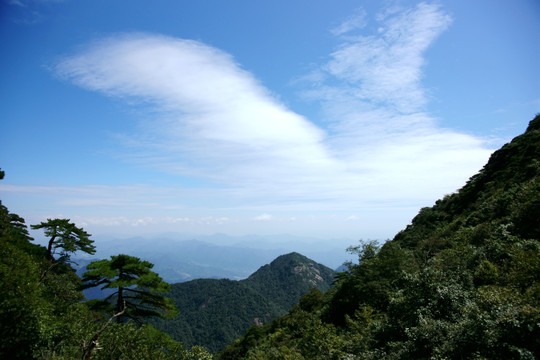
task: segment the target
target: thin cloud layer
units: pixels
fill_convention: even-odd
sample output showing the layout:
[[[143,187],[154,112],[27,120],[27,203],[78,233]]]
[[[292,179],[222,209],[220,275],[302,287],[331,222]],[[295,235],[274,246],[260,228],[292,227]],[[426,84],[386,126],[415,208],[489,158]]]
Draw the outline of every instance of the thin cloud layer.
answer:
[[[360,29],[366,26],[366,22],[365,20],[367,16],[366,12],[362,9],[358,9],[354,14],[344,21],[337,26],[331,29],[330,31],[333,35],[337,36],[345,34],[353,30]]]
[[[317,83],[305,83],[304,95],[321,103],[327,126],[323,128],[277,101],[252,74],[244,70],[229,54],[200,42],[151,34],[137,33],[118,35],[97,41],[57,64],[54,70],[59,76],[84,88],[151,107],[155,114],[139,127],[139,133],[123,136],[138,152],[131,157],[144,164],[178,175],[201,179],[214,185],[209,189],[197,189],[197,194],[208,194],[206,206],[214,210],[240,209],[253,211],[252,220],[270,222],[275,218],[266,212],[284,211],[353,212],[374,209],[409,207],[427,199],[432,201],[460,186],[485,163],[490,153],[480,138],[437,127],[436,120],[423,111],[427,101],[426,90],[421,83],[425,63],[424,52],[451,23],[451,19],[437,6],[422,3],[413,9],[379,15],[374,32],[370,34],[365,12],[361,11],[331,30],[340,43],[317,72],[305,78],[317,79]],[[163,190],[146,186],[147,197],[159,204]],[[171,193],[186,194],[189,189],[168,189]],[[171,196],[181,202],[182,195]]]
[[[410,10],[384,17],[378,23],[377,33],[373,35],[359,35],[350,33],[356,28],[350,26],[346,27],[347,31],[341,32],[340,35],[348,35],[345,42],[331,55],[332,60],[327,63],[325,70],[332,76],[343,81],[349,86],[348,91],[352,97],[387,107],[393,108],[400,113],[409,113],[420,110],[426,102],[425,95],[420,83],[422,75],[422,67],[424,63],[423,53],[433,42],[451,23],[451,19],[436,6],[422,3],[415,8]]]
[[[370,190],[363,193],[362,199],[372,198],[368,195],[374,190],[379,200],[390,199],[437,197],[460,186],[486,162],[490,152],[485,147],[482,139],[438,127],[436,120],[423,110],[427,102],[426,90],[421,84],[425,63],[424,52],[451,23],[451,18],[436,5],[422,3],[414,8],[405,10],[389,9],[377,16],[376,23],[369,27],[364,17],[348,19],[338,31],[332,31],[342,42],[331,55],[328,61],[305,79],[310,87],[302,93],[308,98],[321,102],[330,134],[327,144],[339,158],[345,160],[349,172],[361,179],[361,186]]]

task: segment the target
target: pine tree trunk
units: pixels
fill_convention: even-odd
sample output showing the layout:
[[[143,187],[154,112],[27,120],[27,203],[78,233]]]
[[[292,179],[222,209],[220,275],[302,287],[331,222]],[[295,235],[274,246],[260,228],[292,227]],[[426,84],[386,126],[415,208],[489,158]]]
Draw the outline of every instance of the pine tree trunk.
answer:
[[[118,297],[117,301],[116,312],[118,313],[122,312],[122,310],[124,306],[123,291],[123,287],[119,287],[118,292]],[[116,318],[117,323],[122,323],[123,321],[123,316],[121,315]]]
[[[50,239],[50,240],[48,244],[47,251],[47,256],[49,260],[53,260],[52,251],[52,246],[56,237],[56,235]]]

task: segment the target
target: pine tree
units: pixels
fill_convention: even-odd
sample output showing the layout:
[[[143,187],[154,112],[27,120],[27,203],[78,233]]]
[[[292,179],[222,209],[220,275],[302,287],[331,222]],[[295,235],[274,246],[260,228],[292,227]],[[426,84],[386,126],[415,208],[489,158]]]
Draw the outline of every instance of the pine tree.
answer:
[[[117,322],[123,322],[126,316],[140,323],[140,318],[153,316],[164,317],[165,315],[172,316],[176,314],[176,308],[170,299],[161,294],[170,291],[170,285],[162,280],[157,273],[151,271],[153,264],[135,257],[121,254],[105,259],[92,262],[87,267],[87,271],[83,276],[83,288],[88,288],[101,286],[101,289],[117,289],[104,300],[93,300],[88,303],[94,309],[109,313],[118,313],[125,311],[122,315],[117,317]]]
[[[36,225],[31,225],[31,229],[44,229],[45,235],[50,238],[48,242],[47,251],[47,257],[52,260],[54,259],[57,249],[60,249],[59,257],[58,261],[68,261],[72,252],[81,251],[91,254],[95,254],[95,247],[92,240],[90,238],[91,235],[82,229],[77,227],[74,223],[70,223],[68,219],[48,219],[47,222],[42,222]]]

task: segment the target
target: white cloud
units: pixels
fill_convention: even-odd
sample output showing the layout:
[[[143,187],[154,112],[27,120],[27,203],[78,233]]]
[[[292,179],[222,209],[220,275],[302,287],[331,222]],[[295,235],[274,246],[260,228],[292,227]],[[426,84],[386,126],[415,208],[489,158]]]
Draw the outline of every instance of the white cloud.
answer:
[[[266,89],[249,73],[240,68],[231,56],[219,50],[195,41],[145,34],[129,34],[109,38],[95,43],[76,55],[65,59],[56,66],[57,74],[83,87],[110,95],[149,102],[167,115],[160,119],[151,119],[144,125],[142,134],[130,141],[146,146],[145,160],[172,171],[206,177],[229,183],[242,179],[256,183],[266,176],[285,177],[301,168],[309,175],[309,171],[316,168],[332,166],[333,162],[323,144],[325,133],[303,117],[291,111],[272,97]]]
[[[265,213],[258,216],[254,217],[253,221],[269,221],[273,219],[273,216]]]
[[[22,7],[27,7],[27,5],[25,5],[22,1],[18,0],[8,0],[8,4],[13,5],[19,6]]]
[[[154,102],[165,109],[178,112],[175,125],[176,136],[187,130],[191,136],[213,141],[218,141],[258,148],[278,144],[286,146],[318,147],[323,135],[322,131],[300,116],[287,109],[270,96],[251,74],[241,69],[230,55],[199,42],[145,34],[129,34],[99,41],[83,52],[59,63],[56,69],[58,74],[84,87],[115,96],[139,97],[145,100]]]
[[[358,9],[355,13],[346,20],[330,30],[331,33],[336,36],[343,35],[353,30],[360,29],[366,26],[366,21],[367,13],[362,9]]]
[[[228,217],[224,216],[220,217],[210,216],[204,216],[196,220],[197,223],[206,226],[212,226],[219,225],[217,226],[223,225],[229,223],[231,219]]]

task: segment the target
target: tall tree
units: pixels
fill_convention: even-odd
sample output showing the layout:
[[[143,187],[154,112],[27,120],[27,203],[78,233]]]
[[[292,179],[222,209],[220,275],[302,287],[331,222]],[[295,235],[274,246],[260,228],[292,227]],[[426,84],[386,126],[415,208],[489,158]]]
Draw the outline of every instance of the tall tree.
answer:
[[[140,318],[155,316],[161,317],[176,315],[176,309],[171,299],[163,296],[162,294],[170,291],[170,285],[162,280],[157,273],[151,271],[153,264],[135,257],[121,254],[108,259],[98,260],[87,265],[87,272],[83,274],[83,288],[88,288],[101,286],[101,289],[117,289],[104,300],[93,300],[89,303],[93,309],[109,313],[120,313],[124,311],[121,316],[117,316],[117,322],[122,322],[126,316],[140,323]]]
[[[47,257],[52,260],[58,249],[60,249],[59,260],[69,260],[70,254],[78,251],[82,251],[91,254],[95,254],[95,247],[89,233],[78,227],[68,219],[48,219],[47,222],[42,222],[36,225],[31,225],[31,229],[44,229],[45,234],[49,239],[47,249]]]

